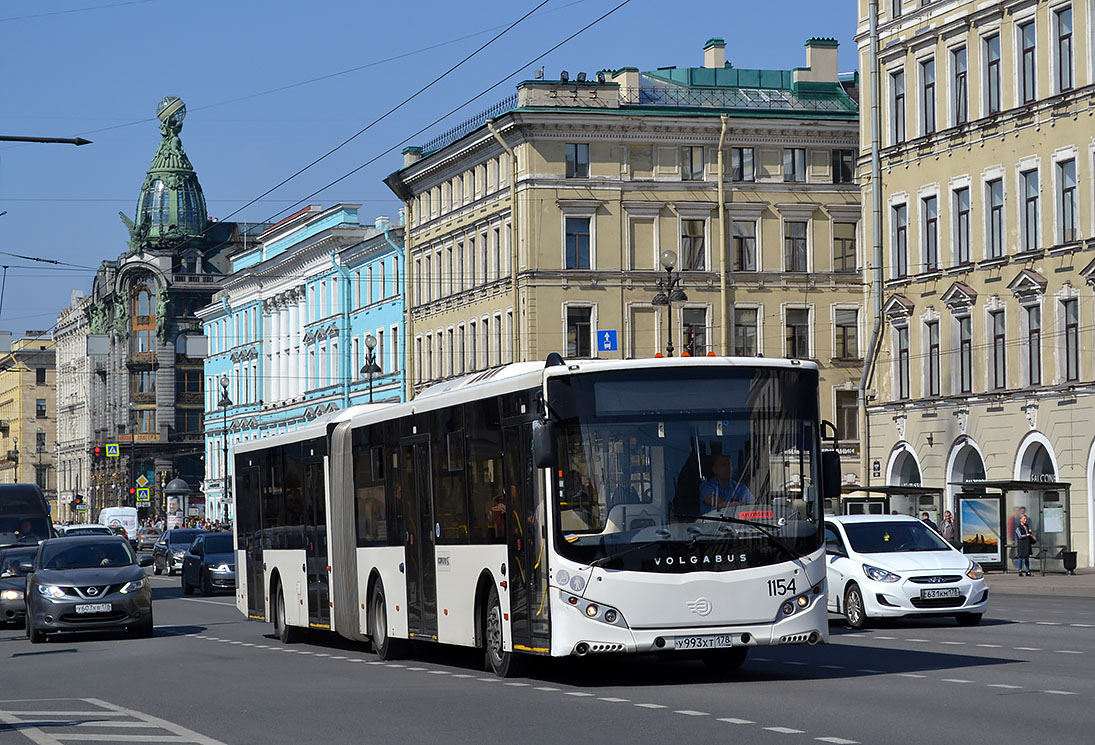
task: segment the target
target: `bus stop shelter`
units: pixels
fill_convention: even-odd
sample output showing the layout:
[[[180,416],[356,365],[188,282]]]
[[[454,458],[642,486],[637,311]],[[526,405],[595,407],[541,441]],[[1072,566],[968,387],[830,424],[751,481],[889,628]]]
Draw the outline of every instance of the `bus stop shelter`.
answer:
[[[834,513],[849,515],[862,514],[888,515],[893,514],[906,515],[918,517],[926,511],[934,523],[938,524],[943,510],[944,489],[912,485],[899,485],[861,486],[855,485],[847,488],[840,498],[839,508],[830,510]]]

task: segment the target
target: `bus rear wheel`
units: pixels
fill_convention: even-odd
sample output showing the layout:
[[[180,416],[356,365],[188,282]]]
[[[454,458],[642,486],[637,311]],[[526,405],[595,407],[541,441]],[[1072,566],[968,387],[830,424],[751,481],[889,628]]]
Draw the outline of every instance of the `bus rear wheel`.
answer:
[[[274,629],[276,637],[284,644],[291,644],[296,642],[299,636],[298,630],[287,623],[287,618],[284,594],[280,582],[277,586],[275,597],[275,603],[273,611],[274,619]]]
[[[370,628],[370,636],[373,648],[379,659],[384,660],[399,659],[405,652],[403,640],[393,639],[388,632],[388,622],[384,589],[381,581],[377,580],[371,593],[369,618]]]
[[[503,637],[504,626],[499,597],[496,588],[492,587],[489,594],[484,615],[483,626],[486,669],[503,678],[519,676],[521,666],[516,654],[512,651],[505,651]]]

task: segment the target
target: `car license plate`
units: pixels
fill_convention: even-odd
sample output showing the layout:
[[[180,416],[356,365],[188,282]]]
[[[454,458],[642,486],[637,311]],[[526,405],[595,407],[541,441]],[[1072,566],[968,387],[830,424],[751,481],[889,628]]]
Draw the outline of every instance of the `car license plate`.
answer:
[[[680,650],[697,650],[733,647],[733,641],[731,635],[704,635],[702,636],[695,636],[677,637],[675,640],[675,649]]]
[[[79,614],[106,613],[112,611],[112,605],[109,603],[99,603],[97,604],[77,604],[75,607],[75,612]]]
[[[949,598],[956,598],[960,597],[960,588],[949,588],[941,589],[923,589],[921,592],[921,598],[926,600],[930,599]]]

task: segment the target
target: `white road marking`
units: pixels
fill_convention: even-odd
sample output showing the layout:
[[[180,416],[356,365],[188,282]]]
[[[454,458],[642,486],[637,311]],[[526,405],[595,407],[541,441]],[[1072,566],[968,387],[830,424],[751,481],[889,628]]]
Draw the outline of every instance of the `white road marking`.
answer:
[[[1083,628],[1095,628],[1095,624],[1090,624],[1072,623],[1074,624],[1068,624],[1072,627]]]
[[[577,697],[592,697],[595,695],[587,692],[575,691],[565,692],[565,695]]]
[[[908,642],[923,643],[927,643],[931,640],[925,639],[916,639],[911,638],[904,640]]]
[[[751,720],[740,719],[738,718],[729,717],[725,718],[720,718],[716,721],[739,725],[746,725],[755,724],[755,722]]]
[[[897,675],[901,677],[916,678],[925,678],[925,675],[910,673],[898,673]]]
[[[1067,654],[1082,654],[1085,652],[1080,651],[1068,650],[1056,650],[1056,653]]]
[[[556,692],[560,690],[559,688],[548,686],[542,686],[540,687],[536,687],[536,691],[537,690],[548,692]],[[456,677],[462,677],[460,676],[453,676]]]
[[[621,698],[613,697],[601,697],[597,700],[613,703],[623,703],[628,702],[630,700]]]
[[[842,666],[838,665],[820,665],[819,667],[823,669],[830,669],[835,670],[846,669]]]
[[[806,666],[807,663],[800,661],[785,661],[784,664],[792,666]]]
[[[993,644],[978,644],[975,646],[982,648],[1001,648],[1002,646],[1003,645]]]
[[[872,669],[858,669],[857,672],[867,674],[882,674],[884,671]]]
[[[782,734],[802,734],[805,732],[801,730],[784,727],[764,727],[765,730],[771,731]]]
[[[874,637],[875,639],[888,640],[896,640],[896,637],[888,636],[883,636],[879,635]]]
[[[67,740],[120,743],[127,742],[187,742],[199,745],[225,745],[224,743],[163,719],[94,698],[74,699],[59,699],[25,700],[40,704],[46,701],[63,701],[97,708],[91,711],[51,710],[0,710],[0,721],[15,726],[17,732],[38,745],[58,745]],[[161,730],[154,734],[122,734],[118,732],[103,734],[88,732],[87,727]],[[106,721],[96,721],[70,724],[56,720],[56,717],[79,716],[96,719],[119,718]],[[36,724],[49,724],[49,733],[45,732]]]
[[[709,716],[710,713],[693,710],[675,710],[674,714],[675,713],[688,716]]]
[[[646,703],[635,704],[636,707],[650,709],[664,709],[669,707],[662,705],[658,704]]]
[[[1022,689],[1022,686],[1006,684],[988,684],[987,688],[988,687],[1004,689],[1011,690],[1018,690]]]
[[[474,677],[474,676],[467,674],[454,674],[453,677],[455,678],[459,678],[464,679]],[[372,664],[374,663],[369,663]]]
[[[505,685],[513,687],[527,687],[531,684],[521,682],[507,682]]]
[[[440,670],[430,670],[428,674],[441,675],[449,675],[448,671]]]
[[[965,642],[957,641],[941,641],[940,644],[947,645],[963,645],[967,644]]]
[[[1042,692],[1044,693],[1058,695],[1076,695],[1075,692],[1059,690],[1046,690]]]
[[[952,679],[946,678],[941,680],[943,682],[963,684],[966,683],[970,683],[973,681],[962,679]]]
[[[1036,625],[1053,626],[1063,625],[1059,622],[1051,622],[1039,621],[1034,623]]]
[[[1041,648],[1020,647],[1016,647],[1015,650],[1020,651],[1042,651]]]
[[[814,739],[822,742],[831,743],[834,745],[859,745],[858,741],[855,741],[837,737],[818,737]]]
[[[188,602],[194,602],[217,605],[225,607],[235,608],[235,603],[230,603],[218,601],[193,598],[178,598]]]
[[[771,661],[771,658],[761,657],[752,657],[753,661],[762,662],[767,662]]]

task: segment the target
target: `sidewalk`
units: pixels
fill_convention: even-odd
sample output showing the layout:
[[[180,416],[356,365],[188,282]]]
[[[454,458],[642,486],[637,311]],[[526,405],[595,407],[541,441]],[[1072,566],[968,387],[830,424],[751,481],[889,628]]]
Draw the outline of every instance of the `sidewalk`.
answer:
[[[1076,574],[1071,576],[1060,573],[1048,573],[1044,575],[1034,573],[1031,577],[1021,576],[1014,572],[986,572],[985,579],[992,593],[1039,595],[1057,595],[1075,597],[1095,597],[1095,570],[1087,568],[1077,570]]]

